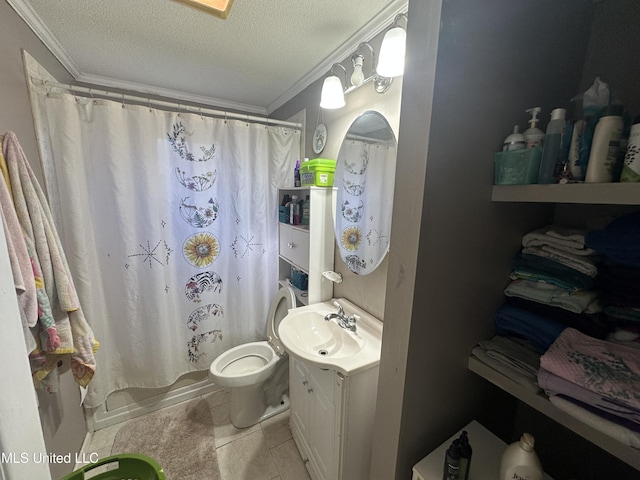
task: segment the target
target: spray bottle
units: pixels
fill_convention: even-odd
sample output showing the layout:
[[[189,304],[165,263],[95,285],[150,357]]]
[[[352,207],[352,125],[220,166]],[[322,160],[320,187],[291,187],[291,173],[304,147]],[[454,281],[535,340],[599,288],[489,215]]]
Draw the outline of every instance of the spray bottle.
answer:
[[[526,110],[526,112],[530,114],[531,118],[528,122],[530,126],[523,133],[526,148],[532,148],[536,146],[541,144],[544,140],[545,134],[542,130],[536,127],[539,121],[537,116],[541,111],[541,107],[534,107]]]

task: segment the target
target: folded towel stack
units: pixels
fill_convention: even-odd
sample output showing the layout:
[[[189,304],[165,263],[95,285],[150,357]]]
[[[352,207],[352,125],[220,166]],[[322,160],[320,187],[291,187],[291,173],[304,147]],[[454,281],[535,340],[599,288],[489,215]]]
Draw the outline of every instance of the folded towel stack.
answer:
[[[551,225],[525,234],[522,239],[522,250],[513,261],[513,268],[510,276],[511,281],[504,291],[507,298],[507,303],[520,309],[519,315],[523,321],[531,323],[530,329],[544,328],[545,322],[552,321],[564,326],[570,326],[590,335],[604,339],[610,328],[600,320],[600,308],[595,278],[598,272],[598,258],[595,251],[585,245],[585,235],[586,231],[557,225]],[[499,332],[502,327],[498,323],[499,315],[495,321]],[[526,315],[527,310],[536,315]],[[522,335],[522,331],[515,334]]]
[[[608,337],[611,341],[625,343],[640,349],[640,211],[618,217],[602,229],[590,231],[585,235],[585,243],[604,256],[604,260],[600,264],[595,278],[596,284],[600,291],[600,297],[606,318],[614,332]]]
[[[607,341],[595,339],[572,328],[566,328],[540,359],[540,369],[538,373],[538,385],[543,388],[554,405],[582,421],[632,447],[640,448],[640,356],[636,350]]]

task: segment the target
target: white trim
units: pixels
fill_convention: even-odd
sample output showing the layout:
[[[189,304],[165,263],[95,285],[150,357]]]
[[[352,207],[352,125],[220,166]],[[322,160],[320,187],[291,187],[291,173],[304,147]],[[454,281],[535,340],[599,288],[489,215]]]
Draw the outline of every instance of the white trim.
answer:
[[[205,380],[166,392],[137,403],[117,408],[111,411],[107,411],[105,403],[94,409],[86,408],[86,414],[91,417],[94,431],[96,431],[151,412],[203,395],[223,389],[213,383],[208,379]]]
[[[26,0],[6,0],[10,5],[18,14],[51,52],[69,72],[74,78],[78,78],[82,73],[75,62],[67,53],[54,35],[44,23]]]

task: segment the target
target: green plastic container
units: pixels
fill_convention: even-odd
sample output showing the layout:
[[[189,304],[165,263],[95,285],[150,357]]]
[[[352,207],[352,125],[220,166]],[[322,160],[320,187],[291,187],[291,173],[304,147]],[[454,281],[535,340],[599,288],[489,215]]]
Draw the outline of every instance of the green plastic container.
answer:
[[[312,186],[329,187],[333,186],[335,168],[337,164],[335,160],[321,158],[317,158],[302,163],[300,168],[301,184],[305,186]]]
[[[534,184],[538,183],[538,177],[542,151],[542,147],[538,146],[533,148],[499,152],[494,155],[494,185],[511,185]]]
[[[102,458],[98,462],[89,464],[84,467],[69,474],[60,480],[83,480],[87,479],[94,480],[166,480],[166,476],[161,467],[155,460],[140,454],[122,454]],[[85,477],[85,473],[104,465],[117,464],[116,468],[93,476]]]

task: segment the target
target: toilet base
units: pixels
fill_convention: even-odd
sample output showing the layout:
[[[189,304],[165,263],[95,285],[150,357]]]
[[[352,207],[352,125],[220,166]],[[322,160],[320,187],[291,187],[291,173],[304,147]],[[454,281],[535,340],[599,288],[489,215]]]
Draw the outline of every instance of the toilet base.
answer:
[[[263,384],[241,387],[231,388],[230,409],[230,419],[232,424],[237,428],[246,428],[254,425],[268,418],[289,408],[289,400],[287,395],[283,394],[280,404],[275,406],[266,405],[264,400],[263,389]]]

